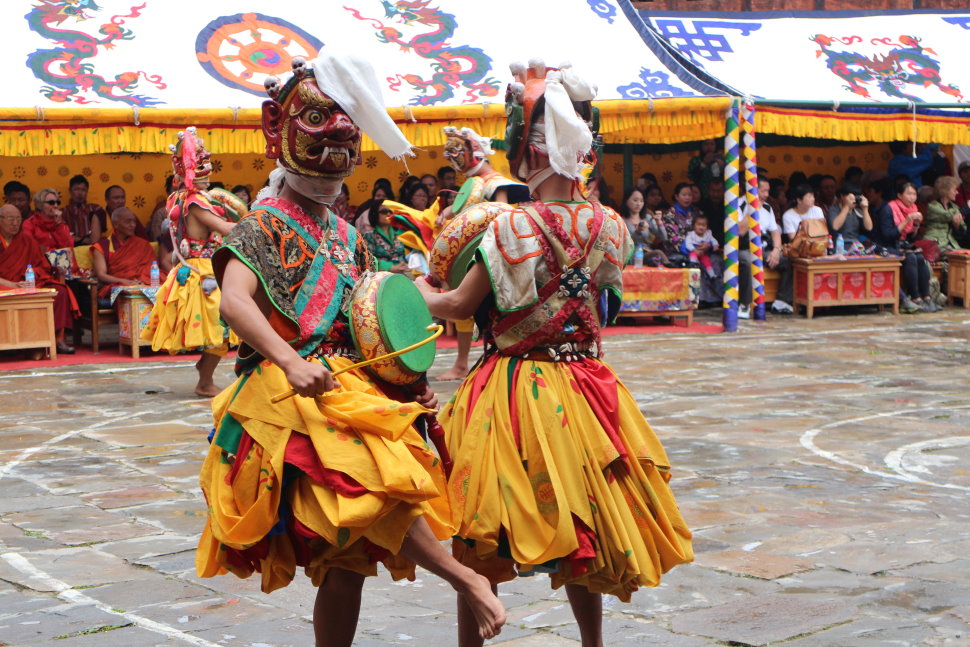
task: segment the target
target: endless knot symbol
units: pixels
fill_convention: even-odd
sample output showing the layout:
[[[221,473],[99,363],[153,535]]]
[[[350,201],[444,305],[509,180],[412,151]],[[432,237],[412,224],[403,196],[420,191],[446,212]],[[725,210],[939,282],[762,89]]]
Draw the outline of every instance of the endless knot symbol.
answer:
[[[708,33],[706,29],[730,29],[739,30],[742,36],[747,36],[761,28],[761,23],[740,23],[724,21],[700,20],[690,21],[688,26],[683,20],[675,19],[654,20],[663,37],[674,45],[682,52],[695,60],[699,57],[711,61],[723,61],[721,54],[734,52],[724,34]]]

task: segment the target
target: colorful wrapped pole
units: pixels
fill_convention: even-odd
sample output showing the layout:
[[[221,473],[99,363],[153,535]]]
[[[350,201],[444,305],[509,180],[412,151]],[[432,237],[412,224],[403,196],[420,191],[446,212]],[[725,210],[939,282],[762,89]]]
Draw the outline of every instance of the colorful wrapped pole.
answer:
[[[754,320],[764,321],[766,317],[766,311],[764,295],[764,268],[762,248],[762,234],[757,213],[761,207],[758,189],[758,170],[756,150],[755,123],[755,107],[752,101],[746,101],[741,111],[744,151],[744,165],[747,209],[749,230],[749,244],[752,299]]]
[[[741,171],[740,154],[740,101],[735,100],[727,113],[727,130],[725,140],[725,205],[724,270],[723,324],[725,332],[735,332],[738,326],[738,301],[739,294],[738,279],[739,257],[739,219],[740,190],[739,181]]]

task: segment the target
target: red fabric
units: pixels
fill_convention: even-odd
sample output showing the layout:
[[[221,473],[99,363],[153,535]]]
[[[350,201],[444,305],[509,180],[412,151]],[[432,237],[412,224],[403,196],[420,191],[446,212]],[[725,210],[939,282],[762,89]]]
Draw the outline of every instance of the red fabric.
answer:
[[[0,278],[8,281],[19,282],[24,280],[27,264],[31,265],[35,275],[35,287],[40,288],[53,288],[58,291],[53,304],[55,326],[56,330],[69,329],[73,328],[73,319],[80,314],[78,304],[73,294],[59,277],[55,276],[49,262],[41,250],[40,245],[33,238],[21,231],[7,246],[0,237]]]
[[[513,397],[509,397],[511,423],[513,435],[517,448],[521,449],[521,442],[520,444],[521,433],[518,418],[518,399]],[[517,362],[515,366],[511,381],[511,385],[513,389],[518,382],[520,371],[522,366],[522,362]]]
[[[470,387],[470,392],[469,401],[467,409],[466,424],[470,419],[471,414],[488,381],[495,369],[498,357],[494,355],[485,362],[477,373]]]
[[[254,443],[252,437],[247,433],[243,432],[235,452],[235,460],[229,472],[226,477],[227,484],[232,485],[239,471]]]
[[[92,252],[96,251],[101,253],[105,258],[108,274],[121,278],[128,279],[132,282],[140,282],[146,285],[150,284],[150,278],[152,262],[156,260],[155,254],[150,244],[144,239],[133,235],[122,243],[117,235],[112,235],[110,239],[102,238],[92,248]],[[105,298],[110,295],[111,287],[117,284],[103,284],[99,290],[99,298]],[[160,275],[160,283],[165,281],[165,276]],[[126,285],[129,283],[120,283],[116,285]]]
[[[588,570],[587,561],[596,557],[595,545],[595,532],[573,513],[572,517],[575,532],[578,544],[578,548],[564,558],[570,566],[572,578],[579,577],[585,574]]]
[[[67,224],[46,218],[37,211],[22,223],[22,232],[34,239],[40,245],[43,253],[52,249],[69,248],[74,248],[73,238]]]
[[[81,238],[88,236],[91,232],[90,224],[92,216],[96,216],[99,223],[100,230],[103,234],[107,229],[107,218],[104,209],[95,204],[80,204],[70,203],[64,207],[62,216],[64,223],[68,226],[74,237]]]
[[[309,437],[301,433],[292,432],[285,448],[284,462],[293,465],[304,472],[315,481],[333,490],[339,494],[349,497],[357,497],[367,493],[367,489],[362,486],[347,474],[324,467]]]
[[[618,392],[615,375],[607,365],[599,361],[587,359],[581,361],[568,363],[580,393],[584,396],[598,420],[622,459],[626,459],[628,454],[619,436],[619,413]]]

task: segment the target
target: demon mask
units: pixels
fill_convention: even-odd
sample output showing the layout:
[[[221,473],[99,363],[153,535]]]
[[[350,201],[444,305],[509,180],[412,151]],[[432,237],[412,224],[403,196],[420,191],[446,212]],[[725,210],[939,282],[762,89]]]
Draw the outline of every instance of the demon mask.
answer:
[[[191,186],[202,179],[207,181],[212,171],[212,166],[210,160],[211,154],[205,149],[203,140],[196,133],[196,128],[193,126],[179,132],[177,144],[169,146],[169,150],[173,153],[172,160],[174,174],[182,179],[185,186]]]

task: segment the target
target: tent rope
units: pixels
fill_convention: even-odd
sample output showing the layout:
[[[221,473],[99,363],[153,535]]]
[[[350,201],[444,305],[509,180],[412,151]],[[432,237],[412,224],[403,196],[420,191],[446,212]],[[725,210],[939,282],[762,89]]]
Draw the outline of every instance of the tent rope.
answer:
[[[918,134],[917,115],[916,103],[910,100],[909,106],[912,110],[912,157],[917,158],[917,138]]]
[[[140,126],[140,121],[139,106],[132,106],[133,114],[133,120],[135,126]]]

